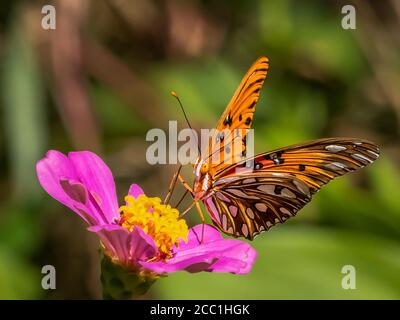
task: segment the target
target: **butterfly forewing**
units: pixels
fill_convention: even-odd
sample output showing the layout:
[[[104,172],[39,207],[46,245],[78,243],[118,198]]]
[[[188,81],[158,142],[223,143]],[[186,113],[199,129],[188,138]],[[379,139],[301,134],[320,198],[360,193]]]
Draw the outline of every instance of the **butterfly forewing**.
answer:
[[[211,195],[205,203],[215,223],[223,232],[237,236],[243,236],[251,240],[257,234],[268,229],[275,224],[284,222],[310,201],[312,194],[319,190],[322,186],[336,177],[355,170],[371,163],[379,157],[379,150],[377,146],[367,141],[348,138],[333,138],[313,141],[303,144],[295,145],[258,155],[252,159],[247,159],[225,168],[219,175],[214,177]],[[252,168],[247,167],[245,163],[254,163]]]
[[[248,129],[250,129],[253,122],[253,117],[263,84],[269,68],[269,62],[267,57],[262,56],[256,60],[244,77],[224,112],[218,122],[215,131],[210,137],[209,142],[206,148],[202,153],[202,157],[210,164],[210,173],[213,175],[224,168],[232,162],[231,159],[242,159],[246,154],[246,139],[245,135]]]

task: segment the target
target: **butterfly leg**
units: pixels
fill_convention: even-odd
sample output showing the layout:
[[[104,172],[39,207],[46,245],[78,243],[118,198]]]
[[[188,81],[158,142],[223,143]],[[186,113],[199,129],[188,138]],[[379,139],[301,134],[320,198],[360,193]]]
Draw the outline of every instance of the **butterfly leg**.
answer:
[[[203,243],[204,235],[205,218],[198,201],[194,201],[189,207],[189,208],[184,211],[184,214],[192,208],[195,203],[196,207],[196,208],[200,216],[202,223],[202,234],[201,243]],[[180,174],[178,174],[178,177],[181,182],[184,186],[192,195],[193,197],[193,190]],[[183,215],[182,213],[181,217]]]
[[[189,184],[186,182],[182,176],[183,175],[178,174],[178,177],[180,181],[187,190],[193,195],[193,191]]]
[[[196,202],[194,200],[189,207],[183,211],[180,215],[180,217],[182,217],[189,211],[191,210],[189,209],[192,209]]]
[[[204,235],[205,218],[198,201],[194,201],[181,215],[182,216],[188,212],[195,204],[196,206],[196,208],[200,216],[202,223],[202,234],[201,243],[203,243]],[[178,177],[180,181],[183,185],[191,194],[193,197],[193,190],[190,186],[179,173],[178,176]]]
[[[200,216],[202,223],[202,231],[201,242],[203,245],[204,236],[205,220],[204,216],[198,201],[195,201],[196,207],[197,210]]]
[[[174,208],[178,208],[179,206],[185,198],[189,191],[189,190],[186,189],[184,193],[181,197],[180,199],[174,207]]]
[[[168,204],[173,192],[174,191],[178,176],[180,173],[182,166],[183,165],[180,165],[177,170],[174,174],[172,179],[171,180],[169,187],[168,192],[164,200],[164,204]]]

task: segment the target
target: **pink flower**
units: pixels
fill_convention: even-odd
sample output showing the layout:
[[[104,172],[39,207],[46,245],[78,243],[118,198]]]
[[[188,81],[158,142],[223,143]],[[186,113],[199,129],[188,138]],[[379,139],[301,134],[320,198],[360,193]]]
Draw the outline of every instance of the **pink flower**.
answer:
[[[204,225],[204,238],[201,242],[202,225],[198,225],[188,230],[185,221],[179,218],[179,212],[168,205],[163,205],[159,198],[150,198],[145,196],[142,190],[138,185],[132,184],[126,198],[127,203],[119,209],[114,180],[111,171],[103,161],[96,154],[87,151],[77,152],[70,152],[67,156],[57,151],[47,151],[46,157],[38,162],[36,168],[38,177],[41,185],[48,194],[71,209],[89,224],[88,230],[98,235],[107,255],[115,262],[131,269],[149,270],[158,274],[163,274],[183,270],[190,272],[208,271],[213,272],[228,272],[236,274],[244,274],[250,272],[256,257],[256,252],[248,243],[232,239],[224,239],[214,227],[208,225]]]

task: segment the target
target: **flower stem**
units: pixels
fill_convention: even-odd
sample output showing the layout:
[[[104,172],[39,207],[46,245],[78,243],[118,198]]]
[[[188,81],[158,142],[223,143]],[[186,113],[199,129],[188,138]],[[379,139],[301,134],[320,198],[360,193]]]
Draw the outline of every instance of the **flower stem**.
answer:
[[[130,270],[120,265],[113,262],[107,255],[104,254],[101,262],[101,280],[103,291],[103,299],[110,300],[124,300],[135,299],[146,293],[151,286],[157,279],[157,277],[150,275],[142,275],[139,271]]]

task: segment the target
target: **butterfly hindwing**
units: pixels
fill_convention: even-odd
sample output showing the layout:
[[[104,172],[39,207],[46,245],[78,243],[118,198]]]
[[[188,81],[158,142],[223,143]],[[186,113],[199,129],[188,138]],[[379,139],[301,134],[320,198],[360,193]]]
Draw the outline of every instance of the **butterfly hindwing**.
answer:
[[[219,230],[234,236],[242,236],[249,239],[253,239],[255,235],[267,230],[277,223],[282,223],[292,216],[307,203],[311,200],[311,195],[306,185],[300,180],[288,174],[284,174],[277,176],[272,174],[254,175],[249,175],[245,174],[232,177],[228,180],[221,179],[221,184],[215,187],[211,198],[206,200],[205,204]]]
[[[258,155],[252,159],[247,159],[247,163],[253,163],[253,168],[248,168],[245,161],[227,167],[214,181],[212,188],[212,197],[205,203],[210,213],[216,207],[219,216],[214,215],[213,219],[221,230],[226,233],[251,239],[257,234],[268,229],[277,223],[281,223],[297,213],[323,185],[336,177],[355,170],[371,163],[379,157],[379,150],[377,146],[367,141],[348,138],[333,138],[313,141],[304,144],[300,144]]]

